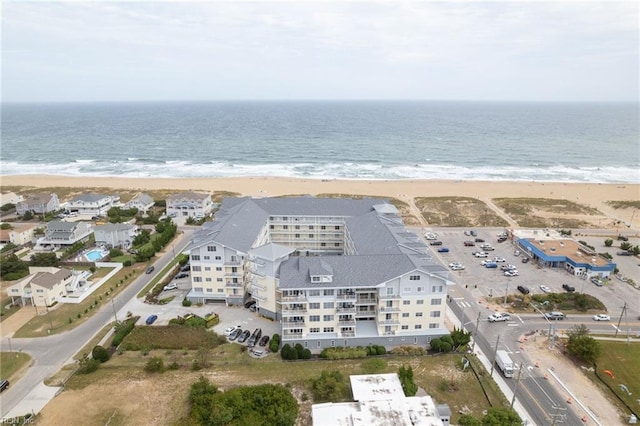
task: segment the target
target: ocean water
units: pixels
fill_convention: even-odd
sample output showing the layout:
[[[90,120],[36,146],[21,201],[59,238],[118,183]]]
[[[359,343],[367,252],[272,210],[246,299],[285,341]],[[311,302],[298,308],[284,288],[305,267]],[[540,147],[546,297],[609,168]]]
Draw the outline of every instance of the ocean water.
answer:
[[[276,176],[327,179],[413,179],[504,180],[622,183],[640,183],[640,143],[639,106],[634,103],[532,103],[486,102],[169,102],[147,103],[2,104],[1,117],[0,174],[39,174],[82,176],[199,177]]]

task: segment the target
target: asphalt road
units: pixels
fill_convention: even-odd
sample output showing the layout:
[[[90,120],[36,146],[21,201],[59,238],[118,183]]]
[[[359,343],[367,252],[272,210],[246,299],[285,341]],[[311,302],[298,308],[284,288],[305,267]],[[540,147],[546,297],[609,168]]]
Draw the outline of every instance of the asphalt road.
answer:
[[[51,336],[39,338],[11,338],[11,346],[14,351],[23,351],[30,354],[33,358],[34,362],[23,377],[0,395],[0,406],[2,418],[46,378],[57,372],[89,341],[107,324],[113,320],[114,312],[111,302],[102,306],[93,316],[76,328],[67,332]],[[155,263],[155,274],[142,274],[121,293],[114,301],[116,312],[121,310],[130,300],[135,298],[138,292],[173,259],[173,250],[168,250]],[[175,241],[176,252],[188,244],[193,233],[193,228],[184,228],[182,233]],[[3,337],[2,346],[8,348],[8,340]]]

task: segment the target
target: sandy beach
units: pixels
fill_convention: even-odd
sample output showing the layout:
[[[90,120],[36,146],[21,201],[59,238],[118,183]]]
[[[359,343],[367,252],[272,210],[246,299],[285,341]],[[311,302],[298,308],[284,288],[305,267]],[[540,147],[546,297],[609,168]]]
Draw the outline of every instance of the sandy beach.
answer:
[[[245,195],[259,197],[289,195],[335,193],[394,197],[406,201],[419,197],[454,196],[473,197],[489,203],[492,198],[504,197],[523,198],[544,198],[566,200],[596,208],[610,217],[617,217],[629,223],[633,217],[632,228],[640,228],[640,212],[634,215],[633,209],[615,210],[605,203],[611,200],[635,201],[640,199],[640,185],[626,183],[612,184],[536,182],[478,181],[404,180],[324,180],[268,177],[224,178],[156,178],[78,177],[35,175],[0,176],[0,187],[25,187],[46,188],[59,187],[82,188],[105,188],[135,190],[159,190],[166,189],[204,191],[230,191]]]

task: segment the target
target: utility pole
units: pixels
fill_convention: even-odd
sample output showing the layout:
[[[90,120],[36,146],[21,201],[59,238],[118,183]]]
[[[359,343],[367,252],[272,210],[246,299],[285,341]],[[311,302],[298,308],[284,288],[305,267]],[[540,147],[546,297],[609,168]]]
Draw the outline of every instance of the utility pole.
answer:
[[[48,319],[50,323],[50,331],[53,330],[53,326],[51,318],[48,304],[45,298],[45,305]]]
[[[506,286],[504,301],[504,306],[508,305],[507,304],[507,300],[509,284],[509,281],[507,281]]]
[[[496,357],[497,352],[500,338],[500,335],[498,335],[496,340],[496,344],[494,350],[492,358],[492,362],[491,367],[490,376],[491,378],[494,370],[494,369]]]
[[[114,299],[112,296],[111,303],[114,315],[115,322],[117,323],[118,321],[116,313],[116,311],[114,303]]]
[[[514,389],[513,396],[510,404],[510,408],[514,408],[513,407],[516,397],[516,393],[519,385],[521,373],[522,371],[522,362],[519,367],[518,374],[516,379],[516,383]]]
[[[10,351],[11,354],[12,351],[11,343],[11,339],[9,336],[8,341],[8,343]]]
[[[621,323],[622,317],[625,313],[626,309],[627,303],[625,302],[621,312],[619,320],[617,324],[615,335],[614,337],[618,337],[617,336],[619,329]]]
[[[475,338],[479,325],[480,318],[481,316],[481,312],[478,312],[478,318],[477,316],[476,326],[472,335],[473,339],[472,345],[471,352],[474,353],[476,339]]]

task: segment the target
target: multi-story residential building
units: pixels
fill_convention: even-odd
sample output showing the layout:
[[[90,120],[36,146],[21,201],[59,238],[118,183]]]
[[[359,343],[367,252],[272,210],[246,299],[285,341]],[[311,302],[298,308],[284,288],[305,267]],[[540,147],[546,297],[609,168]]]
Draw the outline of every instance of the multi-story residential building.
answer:
[[[202,218],[210,214],[213,209],[213,205],[210,194],[190,192],[183,192],[166,197],[166,213],[168,216],[175,217],[180,216],[198,218]]]
[[[125,209],[137,208],[140,213],[146,214],[148,210],[154,206],[155,202],[151,196],[145,193],[140,193],[124,205]]]
[[[67,212],[89,217],[98,216],[106,216],[109,209],[115,206],[119,203],[119,196],[106,195],[95,193],[88,193],[86,194],[82,194],[67,202],[65,209]]]
[[[60,301],[62,297],[66,294],[66,285],[72,283],[74,279],[72,271],[53,267],[29,267],[30,276],[11,286],[7,287],[7,293],[11,298],[13,304],[18,303],[23,306],[28,305],[46,307]]]
[[[93,231],[91,224],[86,222],[76,222],[52,221],[47,223],[45,231],[45,236],[38,239],[37,244],[40,248],[49,246],[57,248],[65,246],[70,246],[78,242],[87,240]]]
[[[24,196],[16,194],[13,192],[7,191],[9,192],[4,192],[0,193],[0,206],[2,206],[6,204],[11,204],[16,205],[20,202],[24,200]]]
[[[42,194],[36,194],[28,195],[23,201],[16,203],[16,213],[23,216],[27,211],[37,214],[42,214],[56,211],[60,209],[60,205],[58,197],[55,193],[46,193]]]
[[[115,224],[110,223],[103,225],[98,225],[94,227],[94,236],[96,245],[102,245],[110,247],[118,247],[127,248],[131,247],[133,240],[138,233],[138,226],[126,223],[117,223]]]
[[[429,249],[416,235],[405,228],[396,208],[387,202],[376,199],[351,199],[295,197],[254,199],[248,198],[225,199],[213,222],[207,223],[195,234],[190,247],[192,289],[187,297],[196,302],[238,304],[250,298],[255,300],[261,314],[281,321],[283,342],[301,343],[311,349],[340,345],[367,344],[399,345],[404,344],[427,344],[432,337],[447,334],[444,322],[448,276],[448,270],[432,260]]]

